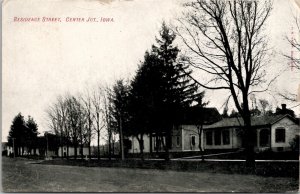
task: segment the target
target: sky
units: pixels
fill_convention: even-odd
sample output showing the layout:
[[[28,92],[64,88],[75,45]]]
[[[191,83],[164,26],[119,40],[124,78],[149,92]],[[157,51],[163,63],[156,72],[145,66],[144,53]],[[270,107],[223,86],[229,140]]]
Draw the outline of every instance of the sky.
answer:
[[[155,40],[163,20],[169,23],[179,16],[182,10],[181,0],[135,0],[113,1],[107,0],[103,1],[95,0],[90,1],[80,0],[45,0],[41,1],[33,0],[11,0],[3,2],[2,35],[2,141],[6,141],[9,129],[13,119],[20,111],[25,118],[29,115],[35,119],[41,132],[49,130],[45,111],[57,96],[68,92],[75,94],[82,91],[87,87],[92,87],[98,84],[112,84],[116,79],[132,77],[137,69],[138,65],[143,58],[145,51],[150,49]],[[299,9],[293,0],[274,0],[274,8],[270,17],[267,31],[270,39],[270,43],[276,54],[272,61],[272,65],[268,72],[274,74],[286,68],[288,61],[282,57],[280,53],[290,53],[291,47],[286,43],[285,36],[290,36],[293,23],[293,15],[298,15]],[[300,74],[293,70],[287,70],[276,81],[273,86],[273,90],[286,91],[296,94],[300,83]],[[205,96],[210,102],[209,106],[218,108],[220,112],[225,99],[223,93],[207,91]],[[113,18],[113,22],[106,23],[70,22],[65,21],[67,17],[72,18]],[[15,17],[22,18],[26,17],[55,18],[60,17],[62,22],[14,22]],[[270,94],[262,96],[270,101],[276,106],[286,102],[289,108],[298,104],[283,101]],[[300,107],[295,107],[294,111],[299,115]],[[295,33],[295,38],[299,39],[300,35]]]

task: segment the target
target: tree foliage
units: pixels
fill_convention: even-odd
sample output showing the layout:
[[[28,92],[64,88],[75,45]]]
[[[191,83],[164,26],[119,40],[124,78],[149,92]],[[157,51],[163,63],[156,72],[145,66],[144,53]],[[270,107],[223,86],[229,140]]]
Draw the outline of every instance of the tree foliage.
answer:
[[[175,33],[163,22],[159,38],[156,38],[156,45],[153,45],[151,51],[145,53],[144,61],[141,64],[134,78],[131,83],[130,101],[131,121],[131,125],[132,133],[137,136],[141,145],[140,146],[142,149],[143,134],[154,134],[161,137],[168,157],[168,151],[171,146],[171,136],[173,127],[177,122],[184,108],[188,107],[193,103],[203,97],[198,92],[198,85],[191,78],[190,74],[192,73],[186,65],[178,62],[178,57],[179,49],[173,43],[176,37]]]
[[[23,155],[24,149],[26,146],[29,152],[30,151],[32,149],[36,150],[37,144],[38,127],[37,125],[33,118],[29,116],[27,121],[24,120],[24,116],[20,113],[19,114],[15,116],[12,122],[9,133],[8,138],[8,145],[13,146],[14,146],[14,152],[16,156],[21,155]],[[20,147],[23,151],[21,152]]]

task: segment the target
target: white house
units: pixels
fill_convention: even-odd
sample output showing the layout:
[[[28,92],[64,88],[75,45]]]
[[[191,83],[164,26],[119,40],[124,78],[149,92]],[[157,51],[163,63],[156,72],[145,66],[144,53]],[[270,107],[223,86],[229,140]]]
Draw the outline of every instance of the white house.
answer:
[[[287,151],[291,149],[291,143],[296,136],[299,135],[300,128],[299,124],[299,120],[294,118],[287,114],[283,115],[273,115],[255,116],[251,118],[252,127],[256,130],[256,152],[269,149],[273,151]],[[243,124],[243,119],[239,117],[233,118],[226,118],[209,125],[203,125],[203,129],[200,140],[201,142],[201,148],[204,150],[226,150],[242,148],[243,144],[242,139],[241,132]],[[199,151],[199,143],[200,125],[188,123],[183,125],[174,126],[172,133],[172,146],[169,152]],[[163,151],[162,141],[165,141],[165,137],[163,140],[155,138],[155,134],[153,134],[151,138],[150,135],[144,135],[144,153],[150,152],[151,146],[153,153],[157,147],[159,151]],[[128,153],[139,153],[140,149],[138,141],[135,137],[129,137],[132,143]]]
[[[82,151],[84,156],[89,155],[89,151],[88,147],[85,146],[85,148],[84,146],[82,150],[80,147],[77,147],[77,156],[79,156],[80,158],[81,154],[81,149]],[[62,157],[62,152],[63,154],[63,157],[65,157],[67,156],[67,146],[62,146],[64,147],[59,147],[58,152],[58,156],[61,157]],[[75,148],[73,147],[69,147],[68,152],[69,153],[68,156],[74,156],[75,154]],[[63,152],[62,151],[63,148]]]
[[[210,124],[219,120],[220,120],[220,115],[216,108],[191,107],[184,112],[180,121],[178,122],[181,124],[173,126],[171,141],[172,143],[171,147],[170,152],[193,151],[199,151],[199,128],[200,124]],[[151,135],[147,134],[143,136],[144,150],[145,153],[150,152],[151,148],[154,153],[157,149],[160,153],[164,151],[163,149],[165,142],[165,137],[156,137],[154,133],[150,136]],[[129,153],[140,153],[140,147],[137,138],[132,136],[128,138],[131,142],[131,146],[128,150]],[[203,140],[201,144],[203,148]],[[201,136],[201,141],[203,138]]]
[[[300,127],[299,126],[299,120],[296,119],[287,114],[285,115],[272,115],[256,116],[251,118],[251,123],[256,132],[256,151],[260,151],[264,150],[269,149],[273,151],[287,151],[291,149],[291,143],[295,137],[299,134]],[[225,118],[220,121],[208,126],[205,126],[204,130],[203,141],[204,145],[204,149],[230,149],[241,148],[242,144],[241,129],[243,125],[243,119],[239,117],[233,118]]]

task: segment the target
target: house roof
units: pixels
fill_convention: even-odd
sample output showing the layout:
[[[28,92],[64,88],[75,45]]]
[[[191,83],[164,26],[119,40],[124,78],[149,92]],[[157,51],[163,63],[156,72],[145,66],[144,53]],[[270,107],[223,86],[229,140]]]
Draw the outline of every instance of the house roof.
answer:
[[[221,119],[221,117],[219,113],[216,108],[205,107],[201,107],[193,106],[195,107],[190,107],[183,112],[180,123],[183,124],[189,125],[190,124],[194,124],[192,125],[199,123],[207,124],[211,124]]]
[[[285,114],[287,115],[271,115],[257,116],[251,117],[251,122],[252,126],[262,126],[271,125],[277,122],[286,117],[288,117],[296,123],[296,120],[289,115]],[[232,118],[225,118],[213,124],[204,126],[205,129],[221,128],[232,127],[239,127],[244,125],[243,119],[240,117],[234,117]]]

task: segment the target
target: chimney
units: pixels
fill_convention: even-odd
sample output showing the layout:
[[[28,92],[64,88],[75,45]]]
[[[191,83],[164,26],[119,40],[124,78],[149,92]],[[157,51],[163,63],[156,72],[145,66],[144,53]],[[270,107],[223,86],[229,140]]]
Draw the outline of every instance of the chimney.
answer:
[[[286,104],[281,104],[282,108],[282,110],[286,110]]]

